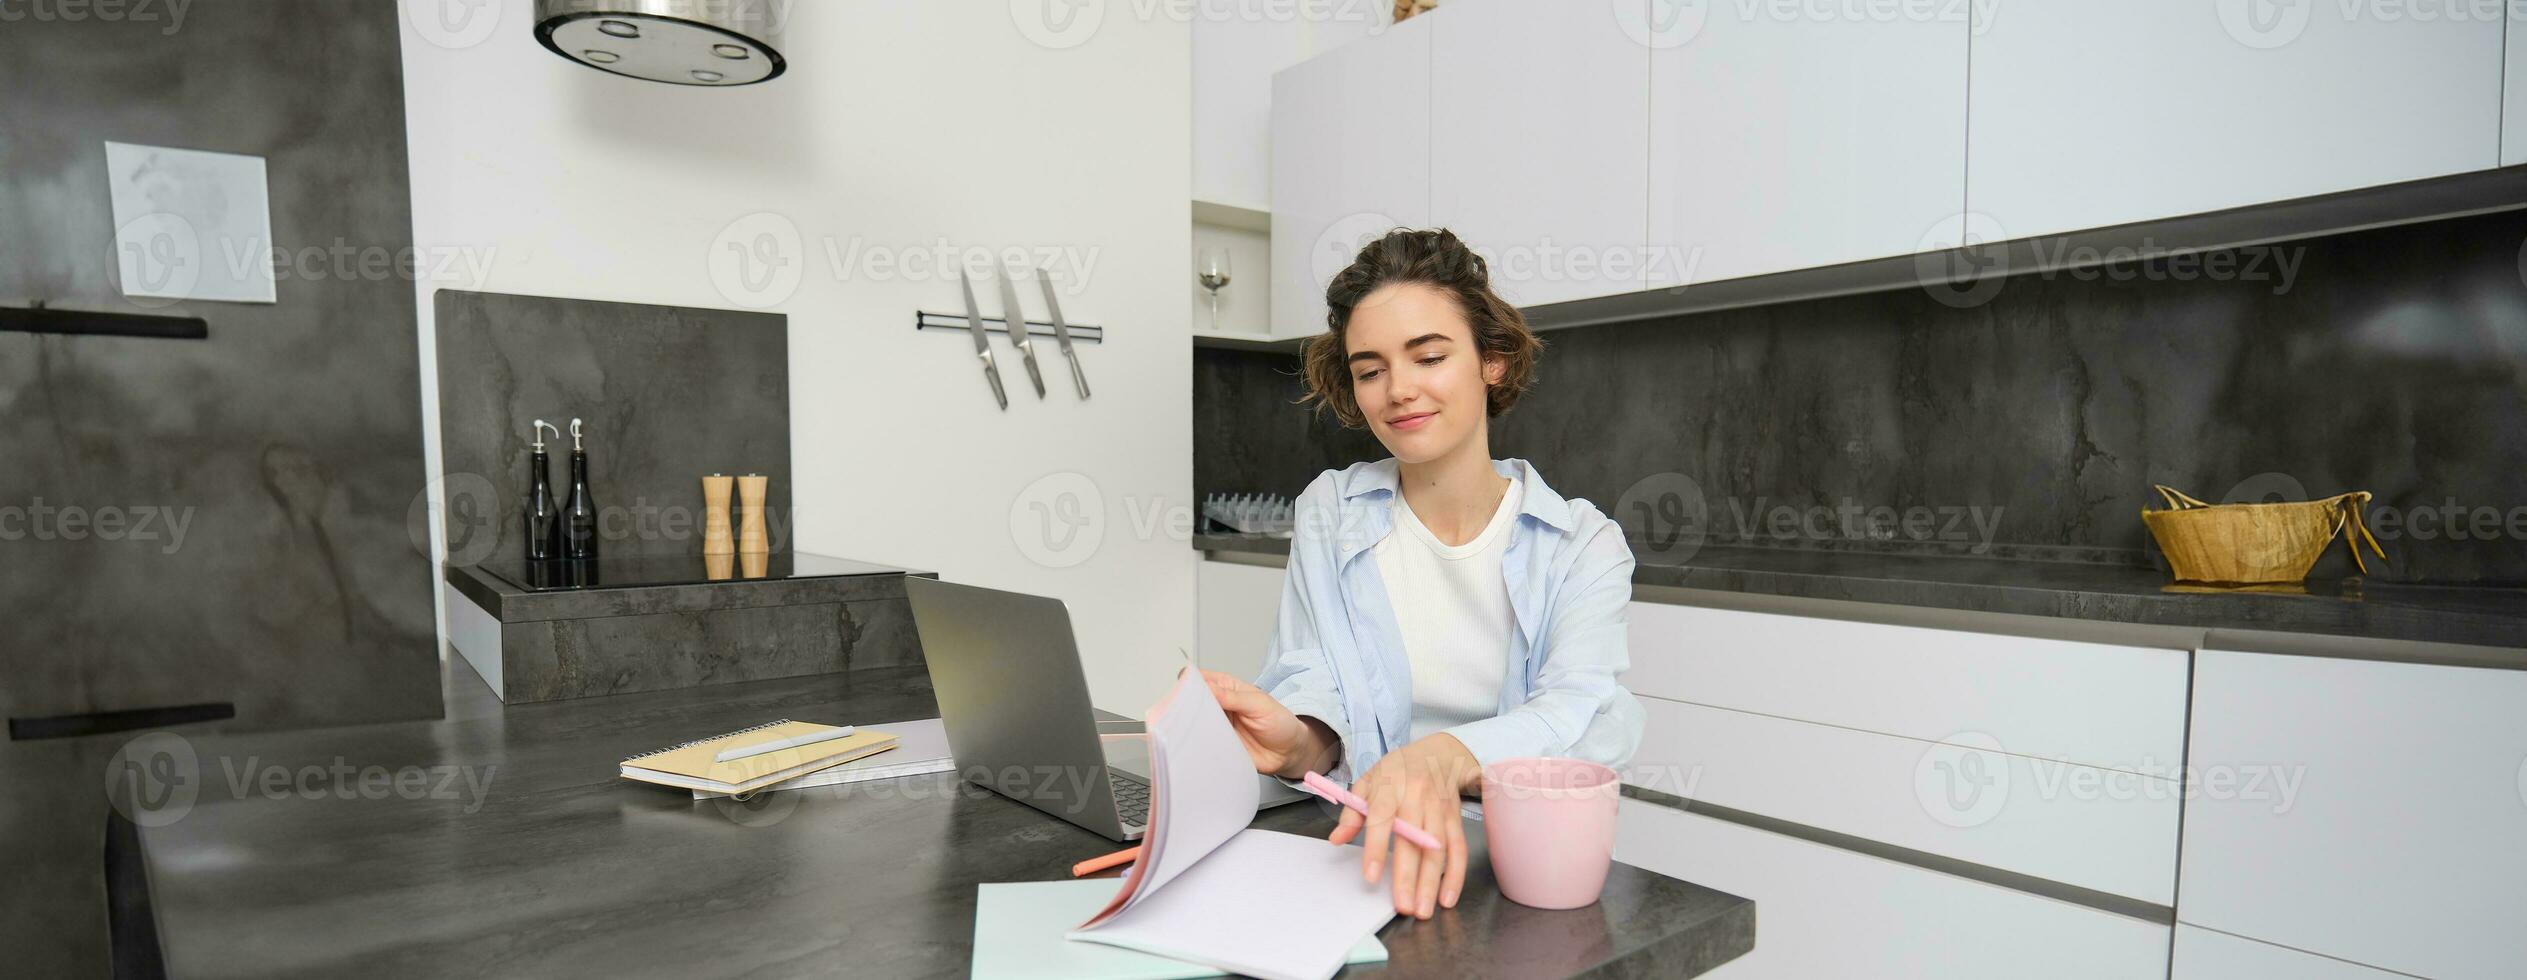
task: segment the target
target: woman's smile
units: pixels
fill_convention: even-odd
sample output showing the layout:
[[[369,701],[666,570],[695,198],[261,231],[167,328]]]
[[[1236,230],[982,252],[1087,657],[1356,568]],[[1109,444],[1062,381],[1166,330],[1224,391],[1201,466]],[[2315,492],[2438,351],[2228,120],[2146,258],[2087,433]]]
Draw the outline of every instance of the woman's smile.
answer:
[[[1426,410],[1391,417],[1386,420],[1386,426],[1401,431],[1414,431],[1420,429],[1439,413],[1435,410]]]

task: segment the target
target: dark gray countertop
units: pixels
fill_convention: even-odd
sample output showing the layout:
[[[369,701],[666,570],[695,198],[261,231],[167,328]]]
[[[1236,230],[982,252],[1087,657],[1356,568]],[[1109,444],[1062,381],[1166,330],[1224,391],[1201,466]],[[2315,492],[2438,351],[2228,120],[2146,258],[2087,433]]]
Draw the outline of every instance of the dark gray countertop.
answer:
[[[1638,564],[1633,582],[1642,585],[2164,626],[2293,632],[2364,638],[2527,648],[2527,589],[2408,586],[2358,582],[2310,582],[2303,594],[2211,590],[2172,585],[2156,570],[2128,565],[1740,547],[1704,547],[1682,564]],[[1289,540],[1232,534],[1196,535],[1193,546],[1204,551],[1287,556]]]
[[[684,793],[618,779],[616,762],[646,749],[781,717],[877,723],[935,714],[925,670],[894,668],[502,708],[460,660],[450,663],[447,719],[305,732],[193,736],[202,796],[178,821],[141,830],[156,918],[170,973],[189,976],[730,975],[964,976],[969,963],[975,887],[979,882],[1060,879],[1074,862],[1111,851],[1108,841],[943,775],[762,796],[752,805],[693,801]],[[1471,873],[1461,905],[1427,922],[1396,921],[1381,932],[1392,960],[1379,972],[1403,976],[1692,976],[1751,950],[1756,916],[1751,901],[1618,864],[1598,906],[1552,913],[1502,900],[1486,870]],[[1295,832],[1324,833],[1332,819],[1310,802],[1265,812],[1256,825]],[[412,792],[374,787],[366,769],[427,772]],[[257,774],[276,772],[291,786],[269,793]]]
[[[444,565],[444,580],[501,623],[903,598],[903,576],[929,576],[933,574],[847,559],[800,553],[775,556],[770,575],[746,577],[742,565],[731,563],[723,580],[701,580],[706,573],[702,558],[637,557],[549,563],[559,578],[562,568],[585,567],[596,586],[534,590],[512,580],[524,562]],[[634,576],[611,574],[617,567],[655,574],[657,566],[689,565],[683,580],[622,584]]]

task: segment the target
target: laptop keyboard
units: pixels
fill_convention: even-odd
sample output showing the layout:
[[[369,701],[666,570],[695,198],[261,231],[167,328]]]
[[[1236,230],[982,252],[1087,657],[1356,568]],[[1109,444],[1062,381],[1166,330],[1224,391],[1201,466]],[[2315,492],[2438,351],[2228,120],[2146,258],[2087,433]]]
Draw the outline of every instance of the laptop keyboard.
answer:
[[[1109,774],[1118,815],[1122,823],[1132,827],[1143,827],[1147,825],[1151,791],[1149,784],[1137,777],[1111,768]]]

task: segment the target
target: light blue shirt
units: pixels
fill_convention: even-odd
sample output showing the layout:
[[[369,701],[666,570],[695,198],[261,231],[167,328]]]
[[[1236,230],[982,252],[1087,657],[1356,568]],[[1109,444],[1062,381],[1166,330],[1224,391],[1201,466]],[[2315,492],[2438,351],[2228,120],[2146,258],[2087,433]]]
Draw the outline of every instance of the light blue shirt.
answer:
[[[1522,498],[1502,564],[1515,623],[1507,670],[1496,715],[1446,729],[1482,763],[1524,756],[1572,756],[1621,769],[1639,745],[1643,708],[1617,678],[1628,668],[1627,617],[1634,561],[1621,528],[1586,500],[1566,500],[1549,488],[1529,463],[1512,459],[1493,462],[1500,476],[1521,481]],[[1388,593],[1370,551],[1390,532],[1399,485],[1397,461],[1391,458],[1323,473],[1302,493],[1295,507],[1296,526],[1278,618],[1265,668],[1256,683],[1294,713],[1323,721],[1343,741],[1342,760],[1328,778],[1346,783],[1407,742],[1413,706],[1410,671]]]

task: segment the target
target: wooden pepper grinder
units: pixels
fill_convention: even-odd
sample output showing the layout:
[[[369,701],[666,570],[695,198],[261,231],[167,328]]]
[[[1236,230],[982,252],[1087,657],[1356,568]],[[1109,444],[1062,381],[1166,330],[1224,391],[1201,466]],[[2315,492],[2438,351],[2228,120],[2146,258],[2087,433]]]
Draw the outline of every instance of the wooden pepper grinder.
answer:
[[[706,557],[732,555],[737,549],[732,535],[730,505],[734,477],[714,473],[700,478],[705,499],[705,520],[703,553]]]
[[[738,553],[748,555],[763,555],[769,552],[764,509],[767,497],[768,477],[760,475],[749,475],[736,478],[739,506],[742,513],[738,538]]]

